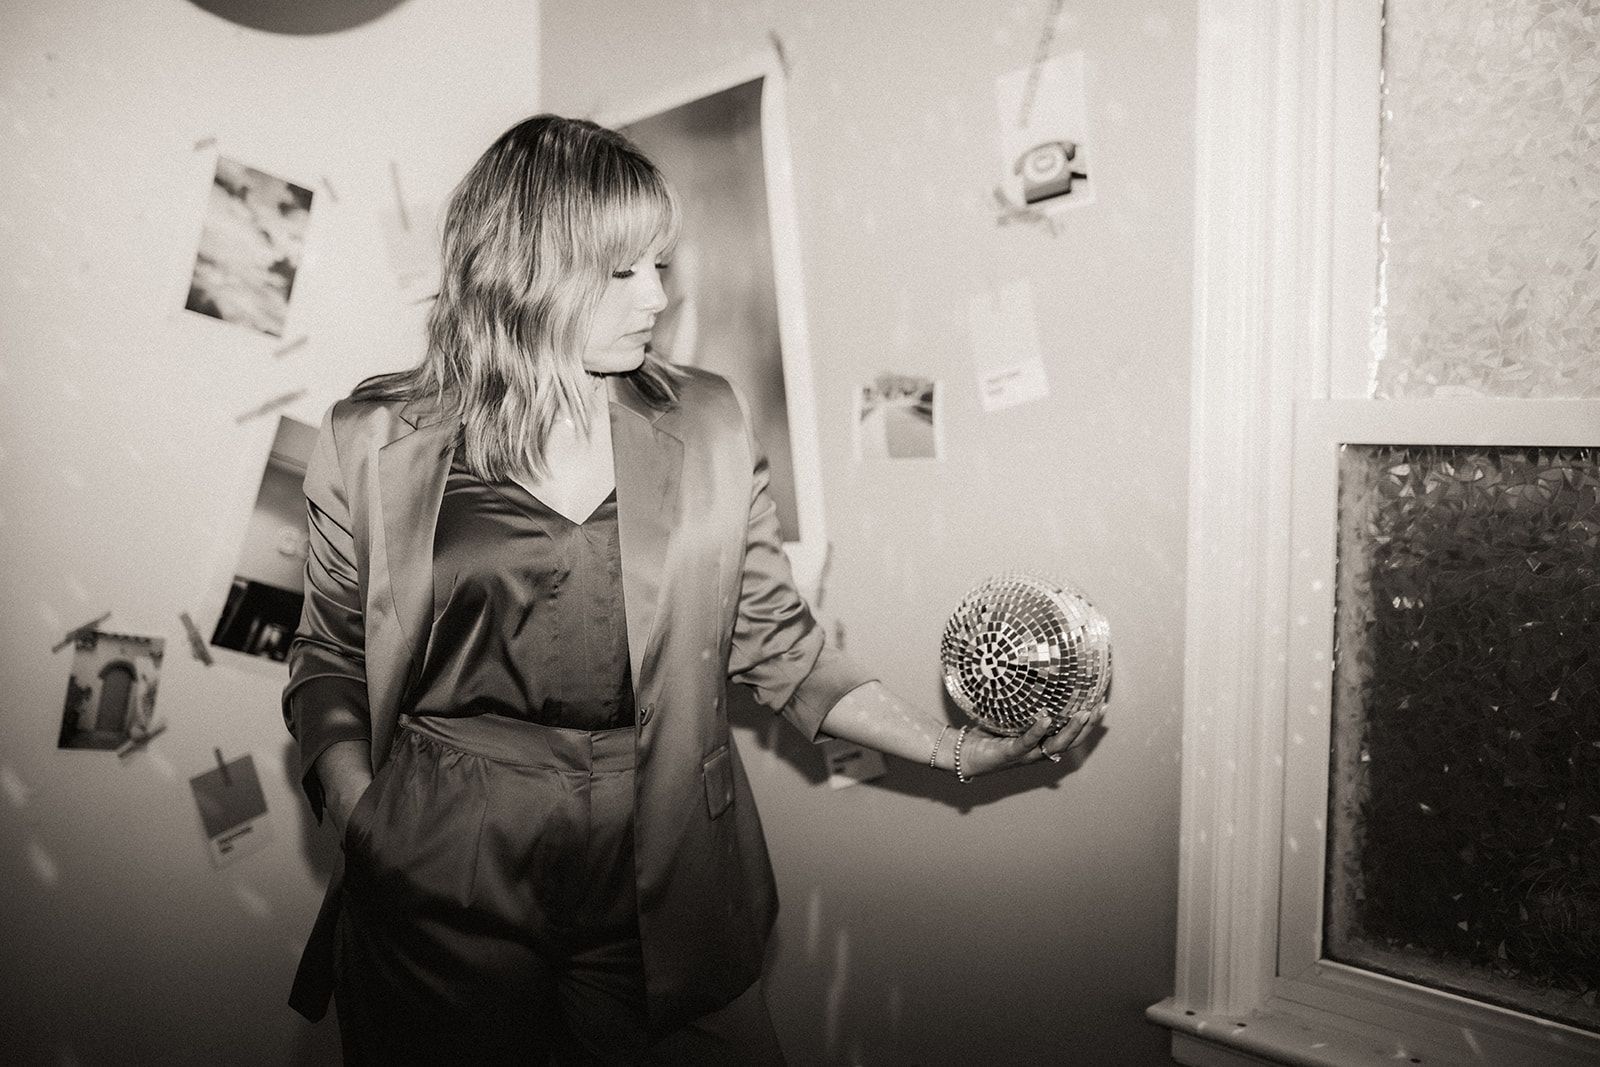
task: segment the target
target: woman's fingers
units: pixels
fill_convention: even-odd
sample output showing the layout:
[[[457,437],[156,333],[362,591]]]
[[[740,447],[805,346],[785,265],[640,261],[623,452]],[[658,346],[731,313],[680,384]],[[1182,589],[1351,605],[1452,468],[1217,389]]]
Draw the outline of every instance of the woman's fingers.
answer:
[[[1104,704],[1093,709],[1075,714],[1059,724],[1048,715],[1039,715],[1023,734],[1007,737],[990,734],[984,738],[985,744],[980,748],[969,741],[970,765],[976,773],[1004,766],[1036,762],[1047,759],[1059,761],[1062,753],[1085,740],[1104,714]]]
[[[1041,758],[1047,758],[1059,762],[1061,753],[1075,742],[1079,726],[1076,717],[1070,717],[1042,741],[1039,747]]]
[[[1013,759],[1019,763],[1033,762],[1051,758],[1051,744],[1059,729],[1058,724],[1048,716],[1040,715],[1025,733],[1015,738],[1017,744]]]
[[[1093,711],[1084,711],[1071,716],[1057,733],[1046,740],[1043,747],[1047,755],[1061,753],[1087,739],[1094,725],[1098,723],[1101,711],[1098,707]]]
[[[1038,715],[1025,733],[1017,737],[1018,741],[1025,743],[1025,747],[1031,747],[1039,743],[1048,736],[1054,725],[1053,721],[1048,716]]]
[[[1027,731],[1013,739],[1015,744],[1011,760],[1018,762],[1044,758],[1043,747],[1050,735],[1055,723],[1047,716],[1042,715],[1037,717]]]

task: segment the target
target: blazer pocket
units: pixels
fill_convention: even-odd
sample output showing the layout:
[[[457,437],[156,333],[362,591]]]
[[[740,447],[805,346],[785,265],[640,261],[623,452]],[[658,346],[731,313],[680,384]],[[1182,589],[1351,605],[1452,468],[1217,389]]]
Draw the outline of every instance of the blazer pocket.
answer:
[[[725,743],[703,761],[702,770],[706,800],[709,814],[712,819],[720,817],[733,802],[733,778],[729,746]]]

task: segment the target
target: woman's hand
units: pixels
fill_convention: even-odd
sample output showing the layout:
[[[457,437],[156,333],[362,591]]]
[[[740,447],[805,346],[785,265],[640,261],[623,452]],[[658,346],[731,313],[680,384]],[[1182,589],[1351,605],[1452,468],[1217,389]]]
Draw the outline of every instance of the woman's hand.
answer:
[[[364,791],[370,787],[373,777],[370,758],[370,743],[364,740],[348,740],[331,744],[317,759],[315,767],[323,788],[325,812],[333,823],[338,840],[343,840],[350,816]]]
[[[1025,733],[1009,737],[994,734],[976,725],[970,728],[962,742],[959,773],[968,778],[994,771],[1049,759],[1059,761],[1063,752],[1086,739],[1092,729],[1103,717],[1105,705],[1101,704],[1093,710],[1078,713],[1057,729],[1053,720],[1046,715],[1039,715]]]
[[[341,841],[345,839],[350,818],[362,795],[372,785],[370,776],[364,785],[341,791],[328,805],[329,817],[333,823],[336,838]]]

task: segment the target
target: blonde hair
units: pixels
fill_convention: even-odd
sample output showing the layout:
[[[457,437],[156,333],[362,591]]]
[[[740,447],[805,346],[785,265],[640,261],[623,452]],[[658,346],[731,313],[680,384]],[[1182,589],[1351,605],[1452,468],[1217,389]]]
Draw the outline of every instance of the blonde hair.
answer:
[[[476,162],[453,191],[443,225],[441,285],[427,322],[427,351],[418,367],[365,380],[352,394],[356,399],[436,399],[444,417],[461,423],[466,464],[479,478],[502,479],[521,473],[546,476],[545,450],[553,425],[566,414],[587,433],[590,421],[585,395],[590,384],[581,360],[593,315],[613,272],[672,245],[680,220],[678,204],[659,170],[622,135],[587,121],[543,114],[525,120],[503,133]],[[642,365],[628,375],[648,403],[663,408],[675,404],[677,370],[648,350]]]

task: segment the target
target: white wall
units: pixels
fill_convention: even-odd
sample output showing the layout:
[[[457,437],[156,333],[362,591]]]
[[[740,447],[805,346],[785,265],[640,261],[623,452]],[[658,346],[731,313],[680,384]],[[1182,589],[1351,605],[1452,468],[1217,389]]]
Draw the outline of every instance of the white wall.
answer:
[[[818,752],[752,716],[740,739],[760,800],[784,901],[770,963],[769,1000],[793,1063],[1151,1064],[1168,1061],[1165,1034],[1144,1022],[1142,1009],[1171,992],[1175,914],[1190,328],[1194,10],[1181,0],[1065,5],[1053,51],[1084,52],[1097,199],[1053,238],[1027,226],[998,227],[985,203],[996,176],[994,77],[1031,60],[1048,10],[1047,0],[939,0],[916,4],[843,0],[543,0],[542,106],[568,114],[620,112],[767,48],[775,32],[790,65],[789,124],[832,556],[823,607],[845,624],[848,650],[906,696],[942,707],[936,643],[949,611],[976,580],[1014,566],[1057,572],[1079,581],[1112,619],[1116,652],[1115,700],[1105,733],[1080,769],[1037,767],[962,787],[929,769],[898,763],[878,783],[829,791]],[[986,416],[978,403],[967,337],[968,297],[1020,278],[1030,282],[1052,392],[1050,399]],[[851,462],[849,391],[884,369],[941,378],[948,390],[945,464]]]
[[[332,1021],[311,1029],[284,1005],[294,962],[314,914],[335,844],[309,822],[285,767],[289,752],[278,709],[284,666],[216,649],[211,669],[191,657],[177,613],[187,610],[209,636],[237,561],[277,416],[236,424],[234,416],[291,389],[309,392],[285,412],[310,422],[363,375],[412,360],[419,314],[395,293],[379,225],[395,203],[390,159],[410,200],[436,201],[499,130],[536,108],[537,0],[466,4],[413,0],[368,26],[325,37],[282,37],[236,28],[181,0],[55,0],[0,8],[0,561],[0,1055],[4,1062],[286,1063],[337,1059]],[[315,190],[306,256],[297,278],[285,337],[310,340],[277,359],[275,339],[182,310],[217,151]],[[49,651],[64,631],[109,609],[108,629],[168,639],[156,713],[170,729],[133,757],[55,748],[71,653]],[[211,749],[255,755],[277,837],[262,851],[219,871],[209,865],[187,779],[215,764]]]

